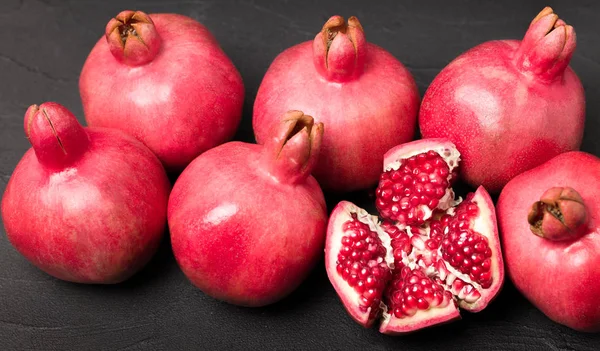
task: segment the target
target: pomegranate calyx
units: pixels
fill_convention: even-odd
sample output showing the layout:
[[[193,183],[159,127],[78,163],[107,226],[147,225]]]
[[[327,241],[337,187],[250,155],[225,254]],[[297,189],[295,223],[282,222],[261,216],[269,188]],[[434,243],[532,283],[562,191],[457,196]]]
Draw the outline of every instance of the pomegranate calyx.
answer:
[[[347,22],[340,16],[332,16],[325,24],[320,32],[315,38],[313,42],[313,57],[315,66],[318,72],[328,80],[336,82],[343,82],[356,78],[361,74],[364,67],[364,62],[366,47],[366,41],[363,28],[358,19],[353,16],[349,18]]]
[[[138,66],[143,65],[153,60],[158,53],[161,45],[161,39],[152,20],[149,15],[141,11],[133,11],[128,10],[120,12],[115,18],[110,20],[106,27],[105,36],[111,52],[116,59],[130,66]]]
[[[588,219],[587,210],[582,198],[578,192],[572,188],[568,187],[554,187],[549,189],[541,196],[540,201],[535,202],[532,206],[528,215],[528,220],[532,233],[548,240],[559,241],[576,239],[585,233]]]
[[[324,128],[322,123],[314,123],[313,116],[305,115],[302,111],[290,110],[284,114],[281,124],[275,128],[273,135],[265,144],[263,155],[263,161],[269,174],[281,182],[288,183],[295,183],[303,181],[312,171],[318,160]]]
[[[541,79],[547,81],[551,81],[562,75],[569,63],[576,47],[576,35],[572,26],[568,25],[553,12],[552,8],[546,7],[533,19],[528,30],[525,35],[515,56],[517,65],[523,71],[532,73]]]
[[[66,168],[79,158],[88,147],[89,142],[87,133],[79,123],[73,114],[60,104],[49,102],[38,105],[33,105],[29,107],[25,114],[24,123],[24,127],[26,135],[31,144],[39,162],[43,165],[49,168],[59,170]]]

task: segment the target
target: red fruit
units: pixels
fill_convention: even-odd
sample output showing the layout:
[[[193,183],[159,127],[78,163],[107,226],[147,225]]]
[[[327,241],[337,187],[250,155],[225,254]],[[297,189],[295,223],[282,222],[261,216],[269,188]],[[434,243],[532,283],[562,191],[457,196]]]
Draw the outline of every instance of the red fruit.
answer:
[[[286,296],[299,285],[322,255],[327,217],[327,212],[323,194],[317,182],[310,174],[318,157],[323,131],[323,124],[313,124],[313,118],[298,111],[289,111],[284,117],[279,129],[269,138],[264,146],[239,142],[226,143],[201,155],[188,166],[177,180],[170,197],[168,216],[173,251],[180,267],[193,284],[212,297],[234,304],[246,306],[261,306],[273,303]]]
[[[330,280],[350,315],[361,325],[368,327],[381,317],[380,333],[395,334],[410,332],[460,318],[458,307],[474,312],[482,311],[499,292],[504,280],[503,260],[498,236],[493,202],[484,188],[480,186],[476,192],[468,195],[465,200],[443,212],[439,211],[420,227],[386,221],[381,222],[374,216],[346,201],[341,201],[333,211],[328,224],[325,254],[326,269]],[[395,160],[406,159],[420,150],[427,156],[430,150],[436,150],[452,162],[452,167],[457,167],[458,157],[451,143],[444,140],[423,140],[394,148],[389,155],[394,155]],[[407,152],[403,157],[400,151]]]
[[[456,178],[456,172],[460,159],[460,155],[453,144],[443,139],[428,139],[414,141],[397,146],[389,150],[384,157],[384,171],[380,176],[379,185],[376,190],[376,206],[383,219],[394,221],[402,225],[420,225],[430,218],[435,209],[446,210],[455,205],[454,194],[450,185],[452,180]]]
[[[347,24],[341,16],[333,16],[325,24],[322,30],[314,39],[289,48],[276,57],[266,74],[258,91],[254,106],[253,127],[257,143],[265,143],[272,127],[279,125],[279,117],[291,106],[315,117],[317,121],[324,123],[327,129],[323,139],[323,147],[316,167],[313,173],[324,189],[339,192],[363,189],[373,185],[377,182],[384,153],[393,146],[413,139],[419,102],[419,94],[414,80],[407,69],[387,51],[366,41],[362,26],[355,17],[349,17]]]
[[[25,132],[32,146],[25,154],[11,176],[2,200],[2,216],[8,239],[17,250],[38,268],[57,278],[71,282],[108,284],[124,281],[145,265],[157,249],[166,225],[167,203],[170,186],[167,176],[158,159],[140,142],[122,132],[98,128],[83,128],[69,110],[58,104],[50,102],[29,107],[25,116]]]
[[[598,225],[600,218],[600,187],[600,159],[587,153],[575,151],[562,154],[539,166],[516,177],[508,183],[501,193],[498,203],[499,223],[506,256],[508,273],[517,288],[530,301],[553,321],[580,331],[600,332],[600,305],[597,300],[600,295],[600,233]]]
[[[497,40],[484,43],[473,48],[457,58],[441,71],[432,83],[425,94],[419,116],[420,129],[424,138],[443,137],[455,143],[462,156],[462,177],[473,186],[484,185],[491,193],[499,193],[503,186],[513,177],[546,161],[562,152],[579,149],[582,140],[585,115],[585,103],[584,90],[578,77],[568,65],[576,46],[576,32],[547,6],[532,22],[523,40]]]
[[[99,40],[89,55],[81,73],[79,85],[86,120],[90,126],[110,127],[122,130],[134,136],[146,144],[160,159],[168,171],[181,171],[199,154],[230,139],[234,134],[240,122],[244,95],[243,83],[240,75],[210,32],[203,26],[191,18],[175,14],[156,14],[148,15],[140,11],[123,11],[107,24],[105,37]]]

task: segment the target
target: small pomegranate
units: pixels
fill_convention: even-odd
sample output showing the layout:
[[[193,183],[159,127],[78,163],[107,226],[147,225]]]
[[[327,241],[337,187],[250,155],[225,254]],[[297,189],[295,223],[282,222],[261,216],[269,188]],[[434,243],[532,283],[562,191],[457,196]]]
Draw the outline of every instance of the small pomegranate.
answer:
[[[123,11],[107,23],[105,34],[97,43],[88,56],[80,76],[79,87],[87,125],[114,128],[127,132],[143,142],[155,153],[169,172],[179,172],[199,154],[232,138],[240,122],[244,95],[243,83],[239,73],[208,30],[192,18],[175,14],[149,14],[139,11]]]
[[[270,136],[270,131],[290,105],[311,115],[325,124],[327,131],[323,138],[323,148],[313,174],[325,191],[342,192],[363,189],[375,185],[379,175],[379,168],[385,152],[395,145],[412,140],[415,133],[416,120],[420,99],[416,84],[409,71],[387,51],[366,41],[363,28],[356,17],[350,17],[347,22],[341,16],[333,16],[325,24],[313,41],[308,41],[289,48],[277,56],[269,68],[259,88],[254,106],[253,127],[257,143],[265,143]]]
[[[497,230],[495,211],[491,198],[483,187],[468,195],[464,201],[456,200],[448,182],[458,164],[460,156],[451,142],[441,139],[429,139],[398,146],[386,154],[381,184],[393,181],[401,186],[383,187],[392,191],[391,202],[400,204],[398,214],[384,210],[386,219],[382,221],[349,202],[341,201],[333,211],[328,224],[325,254],[326,269],[330,280],[348,312],[357,322],[367,328],[381,318],[380,332],[387,334],[407,333],[460,318],[459,307],[474,312],[482,311],[500,290],[504,279],[503,260]],[[427,195],[427,200],[411,201],[412,194]],[[414,176],[410,182],[404,181],[395,172]],[[387,190],[378,190],[378,205],[384,196]],[[419,174],[426,174],[429,181],[418,180]],[[424,191],[433,183],[435,191]],[[402,200],[410,189],[408,202]]]
[[[579,331],[600,332],[600,305],[597,300],[600,295],[600,231],[598,226],[600,219],[600,187],[600,159],[584,152],[575,151],[559,155],[543,164],[516,177],[507,184],[500,195],[498,202],[499,221],[509,276],[519,291],[548,317],[554,321]]]
[[[324,244],[327,214],[324,196],[317,182],[310,174],[318,158],[323,130],[323,124],[314,124],[313,118],[298,111],[289,111],[264,146],[239,142],[230,142],[212,149],[195,159],[183,172],[175,184],[169,200],[168,218],[172,245],[176,260],[187,277],[206,294],[229,303],[245,306],[262,306],[276,302],[292,292],[305,278],[321,256]]]
[[[568,66],[576,46],[576,32],[547,7],[538,14],[532,22],[522,41],[512,40],[497,40],[484,43],[473,48],[457,58],[441,71],[431,84],[424,97],[419,116],[420,129],[424,138],[444,137],[455,143],[462,156],[462,177],[473,186],[484,185],[490,192],[498,193],[507,182],[517,175],[542,163],[563,152],[579,149],[582,141],[585,116],[585,99],[582,84],[572,69]]]
[[[24,123],[25,132],[32,146],[25,154],[12,174],[2,199],[2,216],[8,239],[23,256],[40,269],[57,278],[72,282],[106,284],[123,282],[146,264],[155,252],[165,230],[170,183],[160,161],[142,143],[119,131],[97,128],[83,128],[72,113],[59,104],[49,102],[39,105],[33,105],[26,111]]]

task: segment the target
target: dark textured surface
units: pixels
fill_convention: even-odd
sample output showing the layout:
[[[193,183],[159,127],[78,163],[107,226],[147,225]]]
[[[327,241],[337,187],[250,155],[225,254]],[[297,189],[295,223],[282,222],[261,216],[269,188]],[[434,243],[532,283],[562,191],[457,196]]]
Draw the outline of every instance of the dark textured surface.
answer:
[[[251,106],[262,76],[277,53],[293,44],[313,38],[329,15],[359,16],[369,40],[384,47],[401,60],[413,73],[422,93],[440,69],[461,52],[486,40],[504,38],[521,38],[531,19],[546,5],[551,5],[559,15],[576,28],[579,44],[571,65],[580,76],[586,89],[588,107],[583,150],[600,155],[600,145],[596,137],[600,128],[600,50],[598,43],[600,3],[593,1],[327,1],[250,1],[154,0],[124,1],[0,0],[0,181],[2,193],[15,166],[29,145],[22,131],[23,113],[30,104],[51,100],[65,104],[83,121],[77,86],[78,75],[88,52],[102,33],[109,18],[124,9],[137,9],[149,12],[174,12],[190,16],[200,21],[212,31],[241,72],[247,89],[244,118],[236,139],[251,141]],[[327,278],[322,263],[298,290],[280,303],[261,309],[239,308],[213,300],[189,284],[176,265],[167,239],[151,263],[131,280],[115,286],[83,286],[57,281],[34,268],[11,247],[3,231],[0,235],[0,350],[101,350],[117,349],[140,350],[215,349],[289,349],[508,350],[600,350],[600,335],[581,334],[555,324],[534,308],[508,282],[497,300],[479,314],[464,313],[462,321],[402,337],[387,337],[356,325],[345,312]],[[352,199],[365,206],[372,202],[366,193],[327,198],[331,206],[342,198]]]

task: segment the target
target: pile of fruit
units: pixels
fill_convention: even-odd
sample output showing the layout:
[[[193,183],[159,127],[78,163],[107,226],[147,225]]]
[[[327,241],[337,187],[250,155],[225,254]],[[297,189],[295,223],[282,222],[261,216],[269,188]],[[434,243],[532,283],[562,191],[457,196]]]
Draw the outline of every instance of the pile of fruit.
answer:
[[[460,318],[459,309],[480,312],[501,292],[505,270],[519,291],[552,320],[580,331],[600,331],[600,269],[600,233],[597,226],[600,214],[600,158],[580,151],[586,113],[583,86],[569,64],[576,47],[576,31],[547,7],[534,18],[522,40],[499,40],[482,43],[459,56],[440,72],[421,99],[412,74],[385,49],[368,42],[358,18],[331,17],[312,41],[301,43],[279,53],[264,76],[254,103],[252,124],[257,144],[231,141],[240,123],[244,98],[243,79],[210,32],[197,21],[182,15],[123,11],[108,22],[105,32],[88,56],[80,76],[79,86],[87,127],[83,127],[68,109],[54,101],[32,106],[25,112],[24,131],[32,146],[16,166],[2,199],[2,217],[9,241],[30,262],[55,278],[77,283],[112,284],[126,280],[142,268],[155,253],[168,225],[174,257],[189,280],[209,296],[240,306],[263,306],[279,301],[298,287],[324,255],[327,276],[350,316],[366,328],[378,323],[379,331],[390,335],[410,332]],[[323,191],[340,194],[358,190],[374,191],[379,218],[345,200],[328,210]],[[463,198],[456,195],[452,187],[459,178],[476,190]],[[496,206],[489,193],[500,194]],[[413,141],[417,126],[422,138]]]

